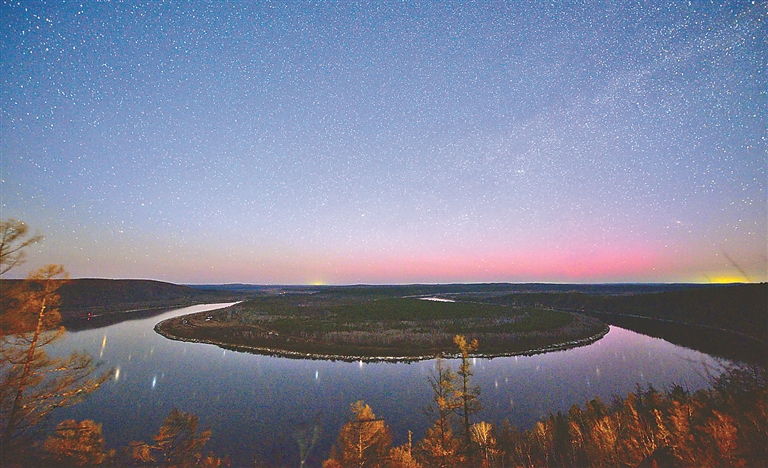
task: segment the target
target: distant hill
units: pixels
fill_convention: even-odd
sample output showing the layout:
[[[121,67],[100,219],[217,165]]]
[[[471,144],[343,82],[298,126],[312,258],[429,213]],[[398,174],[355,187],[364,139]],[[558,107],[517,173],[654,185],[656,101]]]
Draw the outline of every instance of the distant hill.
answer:
[[[200,303],[233,301],[241,299],[245,296],[241,293],[211,289],[200,289],[165,282],[150,280],[116,279],[74,279],[62,285],[59,291],[61,298],[60,312],[66,325],[87,318],[104,318],[121,319],[127,314],[135,314],[143,312],[149,312],[172,307],[181,307]]]
[[[211,297],[218,297],[225,293],[213,289],[201,290],[182,285],[152,280],[120,279],[75,279],[63,284],[59,291],[62,299],[61,310],[70,310],[96,307],[100,308],[109,307],[119,304],[121,309],[130,304],[141,304],[172,300],[196,300]]]

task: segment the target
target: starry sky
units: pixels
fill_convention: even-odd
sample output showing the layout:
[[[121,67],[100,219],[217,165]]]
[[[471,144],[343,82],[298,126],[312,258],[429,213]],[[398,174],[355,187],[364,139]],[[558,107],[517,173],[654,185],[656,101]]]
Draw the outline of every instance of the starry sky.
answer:
[[[490,282],[686,282],[767,281],[767,253],[768,3],[747,1],[273,2],[3,2],[0,7],[1,217],[21,219],[46,237],[15,275],[48,263],[63,263],[73,277],[148,278],[181,283],[243,283],[302,284]]]

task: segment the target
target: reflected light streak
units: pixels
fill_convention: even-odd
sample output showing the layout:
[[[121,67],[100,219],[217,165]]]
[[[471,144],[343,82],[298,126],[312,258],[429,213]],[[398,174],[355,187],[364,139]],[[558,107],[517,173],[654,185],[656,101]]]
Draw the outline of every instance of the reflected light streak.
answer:
[[[106,332],[103,337],[99,358],[102,358],[105,350],[106,343],[107,337]]]
[[[121,370],[122,369],[118,366],[115,371],[114,377],[114,381],[118,381],[120,377]]]
[[[154,376],[152,380],[152,386],[151,384],[152,389],[155,389],[157,382],[157,376]]]

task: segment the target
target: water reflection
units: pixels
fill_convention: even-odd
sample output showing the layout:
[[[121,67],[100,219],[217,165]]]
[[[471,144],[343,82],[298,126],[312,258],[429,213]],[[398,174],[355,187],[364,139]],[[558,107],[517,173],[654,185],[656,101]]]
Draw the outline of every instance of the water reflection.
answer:
[[[99,354],[99,358],[103,358],[104,351],[106,347],[106,344],[107,336],[105,332],[102,342],[102,344],[101,349]]]
[[[114,379],[80,405],[59,411],[56,422],[69,418],[101,421],[108,446],[123,446],[133,440],[148,440],[174,406],[199,415],[201,424],[214,430],[207,449],[230,455],[235,466],[251,464],[255,453],[263,460],[273,460],[279,465],[298,465],[301,457],[310,466],[318,466],[348,415],[349,404],[362,398],[392,427],[396,444],[404,443],[409,429],[418,441],[428,424],[422,410],[431,400],[427,378],[436,366],[433,360],[410,363],[354,363],[289,359],[232,352],[210,345],[167,340],[153,331],[154,324],[166,318],[221,307],[209,305],[182,309],[149,319],[125,322],[98,329],[70,333],[57,345],[64,353],[77,348],[99,357],[105,367],[116,367]],[[605,400],[634,390],[636,384],[664,389],[676,383],[691,391],[707,386],[708,376],[719,373],[723,362],[706,355],[612,326],[605,338],[588,346],[541,355],[473,360],[475,382],[480,385],[483,410],[477,418],[500,425],[506,418],[512,424],[525,429],[552,411],[567,411],[570,406],[599,396]],[[454,370],[458,368],[458,360],[447,360]]]

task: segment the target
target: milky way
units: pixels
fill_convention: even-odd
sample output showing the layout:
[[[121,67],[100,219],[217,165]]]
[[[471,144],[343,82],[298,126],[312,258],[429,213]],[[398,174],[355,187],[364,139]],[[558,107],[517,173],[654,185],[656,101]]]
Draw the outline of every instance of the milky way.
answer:
[[[388,283],[474,281],[599,282],[766,281],[768,90],[766,40],[768,5],[764,2],[409,2],[339,2],[129,3],[103,2],[2,3],[1,9],[2,217],[22,219],[46,237],[30,254],[26,270],[48,263],[63,263],[74,277],[150,278],[189,283]]]

